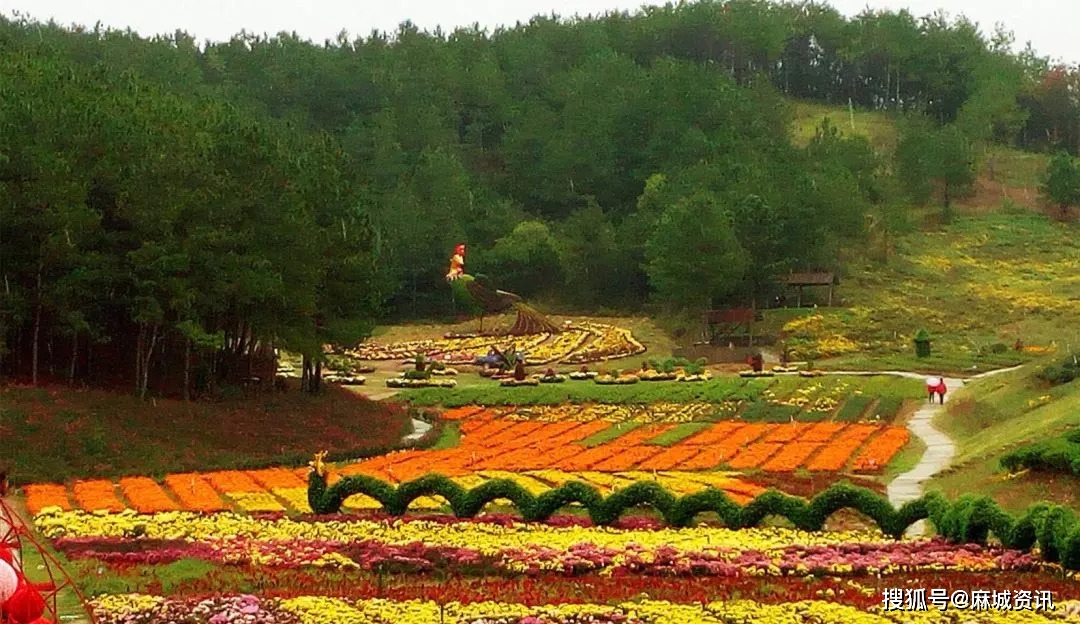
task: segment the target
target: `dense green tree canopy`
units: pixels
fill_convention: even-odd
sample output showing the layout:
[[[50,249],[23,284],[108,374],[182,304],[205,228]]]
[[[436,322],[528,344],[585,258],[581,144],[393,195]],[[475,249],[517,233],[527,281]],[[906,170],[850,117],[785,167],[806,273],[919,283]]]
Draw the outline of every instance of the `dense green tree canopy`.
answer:
[[[652,300],[681,307],[743,303],[764,296],[777,273],[800,268],[835,268],[842,252],[902,228],[906,202],[949,201],[970,186],[977,149],[996,142],[1080,152],[1080,70],[1051,67],[1030,50],[1013,55],[1007,33],[982,34],[969,21],[869,11],[849,20],[820,3],[708,0],[572,20],[539,17],[513,28],[427,33],[406,22],[395,32],[315,44],[284,33],[274,37],[239,35],[228,42],[200,45],[184,32],[147,39],[116,31],[71,29],[21,20],[0,20],[0,370],[21,375],[40,370],[95,380],[107,370],[121,371],[141,391],[172,375],[182,359],[185,379],[217,376],[234,358],[276,346],[298,350],[317,362],[325,344],[350,344],[388,317],[444,315],[454,308],[443,276],[450,251],[459,241],[469,244],[468,266],[486,271],[495,286],[571,307],[638,307]],[[826,123],[805,148],[793,143],[791,97],[899,113],[906,117],[894,162]],[[94,364],[89,352],[123,354],[117,364]]]

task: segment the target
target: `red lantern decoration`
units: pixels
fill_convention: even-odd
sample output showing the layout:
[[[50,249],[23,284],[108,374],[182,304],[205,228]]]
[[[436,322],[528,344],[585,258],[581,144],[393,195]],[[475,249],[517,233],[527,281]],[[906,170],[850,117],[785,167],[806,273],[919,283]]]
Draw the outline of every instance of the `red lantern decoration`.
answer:
[[[0,561],[9,564],[14,564],[14,556],[10,548],[5,546],[0,546]]]
[[[24,581],[14,595],[9,598],[4,607],[9,619],[16,624],[30,624],[42,616],[46,607],[45,602],[38,591],[32,588]]]
[[[9,598],[15,595],[23,584],[17,570],[13,566],[8,563],[0,562],[0,606],[4,605]]]

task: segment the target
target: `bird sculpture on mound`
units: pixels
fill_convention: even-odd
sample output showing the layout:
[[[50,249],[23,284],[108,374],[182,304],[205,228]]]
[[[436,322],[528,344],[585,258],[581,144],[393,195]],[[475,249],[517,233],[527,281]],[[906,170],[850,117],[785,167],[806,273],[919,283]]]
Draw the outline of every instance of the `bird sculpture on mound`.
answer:
[[[483,315],[488,314],[499,314],[512,308],[516,311],[517,317],[515,324],[508,332],[512,335],[522,335],[540,333],[561,333],[561,328],[532,307],[526,304],[520,296],[510,292],[495,289],[484,275],[468,275],[464,269],[466,246],[458,243],[450,260],[450,268],[446,277],[452,288],[455,298],[471,307],[480,314],[480,328],[483,329]]]

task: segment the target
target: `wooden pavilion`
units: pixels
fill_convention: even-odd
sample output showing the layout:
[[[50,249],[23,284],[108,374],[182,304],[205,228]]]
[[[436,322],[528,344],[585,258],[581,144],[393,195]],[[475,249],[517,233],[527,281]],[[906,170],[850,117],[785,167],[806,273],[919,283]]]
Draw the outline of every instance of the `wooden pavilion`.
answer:
[[[780,283],[796,289],[796,307],[802,307],[802,300],[803,288],[808,287],[828,287],[828,293],[827,305],[831,307],[833,302],[833,297],[834,287],[840,283],[837,275],[833,272],[821,271],[815,271],[811,272],[801,272],[797,273],[793,272],[786,277],[779,279]]]

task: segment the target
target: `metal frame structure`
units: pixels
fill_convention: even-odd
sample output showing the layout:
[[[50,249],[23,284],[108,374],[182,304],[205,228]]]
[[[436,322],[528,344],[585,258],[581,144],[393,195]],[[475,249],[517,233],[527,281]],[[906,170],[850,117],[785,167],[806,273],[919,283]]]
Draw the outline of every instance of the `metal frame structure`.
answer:
[[[0,527],[6,527],[0,535],[0,546],[6,546],[17,554],[20,569],[24,563],[23,553],[32,549],[40,556],[49,581],[41,583],[29,583],[29,586],[39,592],[46,605],[44,616],[56,622],[61,622],[58,606],[58,597],[61,591],[69,589],[74,593],[82,605],[86,605],[86,599],[74,581],[67,573],[60,562],[51,554],[45,545],[41,542],[27,529],[20,516],[0,496]],[[87,608],[85,620],[91,624],[99,624],[92,612]],[[0,624],[7,624],[7,617],[0,613]]]

